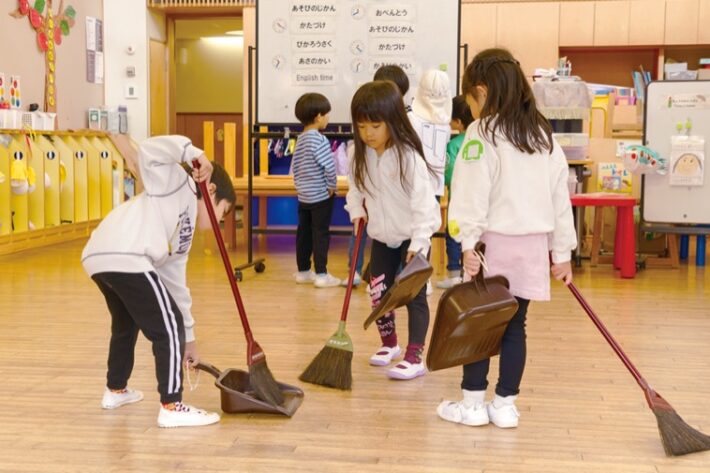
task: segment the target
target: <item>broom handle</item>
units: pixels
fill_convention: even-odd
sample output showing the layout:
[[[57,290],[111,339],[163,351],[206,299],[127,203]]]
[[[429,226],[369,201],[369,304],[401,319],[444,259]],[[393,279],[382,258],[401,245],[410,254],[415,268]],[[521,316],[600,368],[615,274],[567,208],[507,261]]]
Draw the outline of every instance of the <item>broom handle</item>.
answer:
[[[356,263],[359,256],[360,248],[362,239],[362,235],[364,231],[364,225],[365,223],[364,218],[360,218],[358,223],[354,253],[351,257],[351,262],[349,272],[347,288],[340,320],[344,323],[346,321],[349,308],[350,301],[353,285],[355,269],[356,269]]]
[[[649,384],[642,376],[627,356],[621,347],[598,317],[574,284],[571,283],[567,286],[577,300],[595,325],[632,375],[641,388],[647,392],[651,391]]]
[[[224,265],[237,307],[238,311],[248,344],[253,343],[253,337],[246,314],[233,271],[220,229],[208,191],[207,182],[203,181],[198,184],[202,195],[202,199],[204,203],[208,213],[215,238],[217,242]],[[201,166],[196,158],[193,162],[193,167],[199,169]]]

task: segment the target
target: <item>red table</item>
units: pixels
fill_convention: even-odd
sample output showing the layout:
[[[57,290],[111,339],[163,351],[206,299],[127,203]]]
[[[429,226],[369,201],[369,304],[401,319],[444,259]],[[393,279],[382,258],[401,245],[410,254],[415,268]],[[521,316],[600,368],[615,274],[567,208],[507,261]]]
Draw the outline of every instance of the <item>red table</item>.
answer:
[[[634,278],[636,273],[635,259],[636,255],[636,240],[633,209],[637,202],[636,198],[626,195],[603,193],[591,193],[571,195],[571,202],[573,206],[582,207],[586,206],[603,207],[617,207],[617,213],[613,263],[615,269],[620,269],[622,278]]]

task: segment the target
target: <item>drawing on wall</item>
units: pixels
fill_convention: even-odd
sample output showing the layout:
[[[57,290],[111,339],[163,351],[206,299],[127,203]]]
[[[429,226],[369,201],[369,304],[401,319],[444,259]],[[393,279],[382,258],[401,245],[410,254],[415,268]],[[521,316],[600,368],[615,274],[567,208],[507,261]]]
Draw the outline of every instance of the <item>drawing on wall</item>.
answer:
[[[671,137],[672,143],[670,162],[670,185],[683,186],[702,186],[704,182],[704,155],[705,141],[702,137],[696,136],[692,136],[681,135]]]
[[[53,14],[52,0],[35,0],[31,6],[29,0],[18,0],[18,8],[9,14],[15,18],[27,17],[31,25],[37,34],[37,44],[40,51],[45,56],[45,102],[44,107],[46,112],[56,112],[56,89],[55,78],[56,66],[55,47],[61,45],[63,36],[68,36],[75,23],[76,11],[71,5],[64,8],[64,0],[60,0],[59,7],[57,14]]]

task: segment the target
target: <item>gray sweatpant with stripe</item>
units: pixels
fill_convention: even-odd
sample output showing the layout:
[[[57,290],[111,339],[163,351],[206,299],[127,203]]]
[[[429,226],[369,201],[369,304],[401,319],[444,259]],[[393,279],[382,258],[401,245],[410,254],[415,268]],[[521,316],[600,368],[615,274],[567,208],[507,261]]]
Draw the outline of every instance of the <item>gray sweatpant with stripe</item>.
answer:
[[[139,330],[151,343],[155,360],[158,389],[162,403],[178,402],[182,400],[182,368],[185,345],[185,338],[183,317],[171,295],[155,272],[137,273],[105,272],[91,276],[105,297],[111,316],[111,338],[108,359],[107,388],[119,390],[126,387],[134,365],[134,350]]]

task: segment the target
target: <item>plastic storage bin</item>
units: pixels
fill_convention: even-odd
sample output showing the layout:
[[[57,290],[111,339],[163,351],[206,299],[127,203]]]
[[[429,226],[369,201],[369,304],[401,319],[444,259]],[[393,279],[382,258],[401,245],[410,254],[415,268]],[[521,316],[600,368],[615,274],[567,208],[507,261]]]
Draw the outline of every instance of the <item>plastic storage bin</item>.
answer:
[[[584,133],[553,133],[553,136],[557,141],[561,147],[565,155],[568,160],[580,160],[587,159],[587,157],[589,146],[589,136]]]

